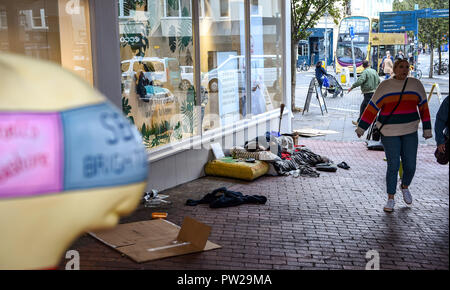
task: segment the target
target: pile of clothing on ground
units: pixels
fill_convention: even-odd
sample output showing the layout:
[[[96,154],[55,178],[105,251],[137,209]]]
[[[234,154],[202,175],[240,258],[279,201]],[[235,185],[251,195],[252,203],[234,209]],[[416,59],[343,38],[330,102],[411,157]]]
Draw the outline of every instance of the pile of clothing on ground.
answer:
[[[319,155],[302,145],[294,145],[293,137],[287,136],[276,136],[267,131],[265,136],[257,137],[253,140],[246,142],[244,147],[235,147],[231,149],[231,155],[235,158],[253,158],[257,160],[261,160],[267,162],[270,166],[269,175],[291,175],[295,177],[302,176],[319,177],[320,173],[315,170],[334,172],[337,170],[337,166],[327,157]]]

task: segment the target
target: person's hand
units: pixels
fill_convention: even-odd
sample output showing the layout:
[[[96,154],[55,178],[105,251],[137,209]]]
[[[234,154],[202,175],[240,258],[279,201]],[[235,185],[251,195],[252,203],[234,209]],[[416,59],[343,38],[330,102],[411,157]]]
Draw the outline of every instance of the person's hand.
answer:
[[[364,131],[362,128],[358,127],[357,128],[355,131],[357,135],[358,138],[361,138],[362,135],[363,137]]]
[[[440,153],[444,153],[445,151],[445,144],[440,144],[436,146],[438,147],[437,148]]]
[[[425,139],[429,139],[433,137],[432,136],[431,130],[424,130],[423,134],[423,138]]]
[[[349,88],[347,92],[348,93],[353,89],[351,88]]]

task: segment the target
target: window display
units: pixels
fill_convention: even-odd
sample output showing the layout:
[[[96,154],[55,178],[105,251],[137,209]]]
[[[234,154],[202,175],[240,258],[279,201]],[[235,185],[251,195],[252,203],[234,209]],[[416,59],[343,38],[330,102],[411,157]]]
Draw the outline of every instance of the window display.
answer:
[[[196,124],[200,116],[198,111],[195,107],[195,96],[193,84],[193,64],[192,53],[193,49],[192,34],[191,1],[183,0],[143,1],[119,0],[119,29],[122,81],[122,101],[123,111],[137,127],[143,136],[147,148],[153,148],[178,141],[196,135],[197,131]],[[121,15],[130,15],[122,18]]]

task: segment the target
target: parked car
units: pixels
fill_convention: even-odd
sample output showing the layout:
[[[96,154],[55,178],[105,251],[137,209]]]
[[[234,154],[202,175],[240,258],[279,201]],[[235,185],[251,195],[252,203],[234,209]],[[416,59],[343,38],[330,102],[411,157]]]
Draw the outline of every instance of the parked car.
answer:
[[[263,81],[266,87],[270,87],[276,90],[279,86],[279,77],[281,73],[280,58],[277,59],[277,55],[251,55],[251,66],[252,74],[251,72],[252,84],[253,84],[257,81]],[[203,74],[202,81],[202,86],[208,88],[210,92],[217,92],[219,88],[219,71],[235,71],[238,75],[238,85],[239,89],[245,89],[245,56],[241,55],[239,56],[231,56],[222,63],[216,68],[213,69],[208,72]]]
[[[193,66],[180,66],[181,74],[181,78],[180,89],[187,91],[194,83],[193,78]]]

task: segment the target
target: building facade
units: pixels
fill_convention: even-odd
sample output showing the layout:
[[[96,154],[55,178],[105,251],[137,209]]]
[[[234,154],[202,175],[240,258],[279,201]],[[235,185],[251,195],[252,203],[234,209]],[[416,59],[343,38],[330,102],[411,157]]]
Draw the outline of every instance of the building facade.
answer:
[[[150,167],[148,187],[161,190],[201,177],[205,163],[213,157],[209,144],[219,142],[225,150],[271,131],[278,131],[279,121],[283,132],[289,132],[292,114],[287,108],[280,121],[280,107],[284,103],[290,109],[290,51],[285,47],[290,47],[290,1],[274,0],[123,0],[112,1],[92,0],[22,0],[12,1],[0,0],[0,51],[9,51],[55,62],[72,71],[99,90],[113,103],[118,106],[141,133],[148,152]]]

